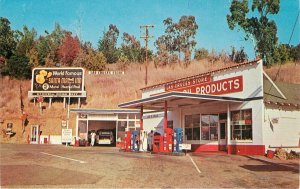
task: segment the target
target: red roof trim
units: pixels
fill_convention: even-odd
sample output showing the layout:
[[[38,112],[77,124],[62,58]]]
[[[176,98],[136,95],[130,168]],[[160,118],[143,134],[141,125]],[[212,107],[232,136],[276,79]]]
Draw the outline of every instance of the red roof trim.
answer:
[[[262,60],[260,59],[255,59],[255,60],[243,63],[238,64],[236,65],[223,68],[199,74],[187,77],[181,78],[167,82],[165,82],[157,84],[150,86],[145,87],[140,89],[141,90],[143,90],[151,88],[155,88],[162,85],[169,84],[167,83],[179,82],[183,80],[190,79],[201,76],[208,75],[212,73],[223,71],[230,69],[236,69],[241,66],[250,65],[248,64],[252,65],[254,63],[258,63],[259,60]]]

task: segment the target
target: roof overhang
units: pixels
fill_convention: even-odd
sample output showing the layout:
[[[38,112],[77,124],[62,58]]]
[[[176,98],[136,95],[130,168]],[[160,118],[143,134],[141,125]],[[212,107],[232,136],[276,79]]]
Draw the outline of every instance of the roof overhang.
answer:
[[[120,113],[132,114],[130,113],[135,114],[140,113],[140,110],[126,109],[70,109],[70,112],[73,112],[79,114],[79,113],[84,114],[122,114]]]
[[[245,101],[249,101],[255,98],[248,99],[244,99],[232,97],[222,96],[206,95],[190,93],[176,92],[167,92],[169,93],[165,93],[137,100],[127,102],[120,104],[119,105],[120,108],[132,108],[137,109],[142,107],[146,109],[158,110],[162,110],[164,107],[164,102],[168,100],[168,108],[178,108],[191,106],[196,105],[200,105],[205,103],[214,102],[225,102],[240,103]],[[258,97],[261,99],[264,97]]]

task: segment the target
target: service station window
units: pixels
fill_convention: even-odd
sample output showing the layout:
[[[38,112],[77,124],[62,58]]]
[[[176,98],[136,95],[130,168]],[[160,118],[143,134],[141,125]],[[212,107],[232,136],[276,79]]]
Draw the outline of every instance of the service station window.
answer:
[[[231,114],[231,139],[234,140],[252,140],[252,109],[246,109],[248,110],[244,110],[232,111]]]
[[[218,129],[217,131],[219,119],[218,115],[202,115],[201,118],[201,139],[204,140],[218,140]]]
[[[185,118],[185,136],[186,140],[200,140],[200,114],[195,114],[193,115],[186,115]]]
[[[127,127],[127,121],[118,121],[118,131],[125,131],[125,130]]]
[[[118,114],[118,119],[127,119],[127,114]]]

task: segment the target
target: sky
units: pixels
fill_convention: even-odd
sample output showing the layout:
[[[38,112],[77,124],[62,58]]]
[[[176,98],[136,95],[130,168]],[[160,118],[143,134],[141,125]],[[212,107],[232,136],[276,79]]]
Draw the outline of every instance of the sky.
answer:
[[[163,24],[164,19],[170,17],[177,23],[182,15],[191,15],[196,17],[196,21],[199,27],[197,31],[196,38],[197,43],[196,48],[205,48],[219,52],[223,50],[229,53],[232,46],[236,48],[244,47],[250,59],[254,59],[255,56],[252,42],[244,40],[245,33],[241,30],[230,30],[227,24],[226,16],[229,12],[231,0],[0,0],[0,16],[8,19],[11,23],[12,30],[22,30],[24,25],[36,29],[39,35],[45,35],[45,29],[49,32],[53,31],[55,23],[59,23],[63,29],[70,31],[80,37],[80,41],[90,41],[96,49],[99,40],[102,36],[104,30],[107,30],[109,25],[113,24],[117,26],[120,32],[119,43],[121,43],[121,37],[124,31],[138,38],[144,35],[144,31],[139,26],[150,24],[155,26],[149,30],[150,35],[154,37],[149,42],[149,48],[155,51],[154,42],[158,37],[164,34],[165,28]],[[278,28],[277,33],[280,43],[288,44],[295,24],[296,26],[290,44],[295,45],[299,44],[300,40],[300,30],[299,17],[296,24],[296,21],[300,7],[300,0],[281,0],[280,11],[278,14],[271,17],[276,23]],[[141,38],[142,46],[144,43]]]

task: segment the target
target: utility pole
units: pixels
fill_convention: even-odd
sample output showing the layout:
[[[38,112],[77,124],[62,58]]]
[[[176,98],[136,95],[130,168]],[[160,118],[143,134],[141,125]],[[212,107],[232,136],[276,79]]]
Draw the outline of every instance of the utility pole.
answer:
[[[150,28],[154,28],[154,25],[142,25],[144,26],[140,26],[140,28],[145,28],[145,36],[141,36],[141,39],[142,37],[145,41],[146,52],[146,56],[145,69],[146,69],[145,76],[145,84],[147,87],[148,81],[148,42],[149,38],[153,38],[153,36],[149,36],[149,32],[148,29]]]

